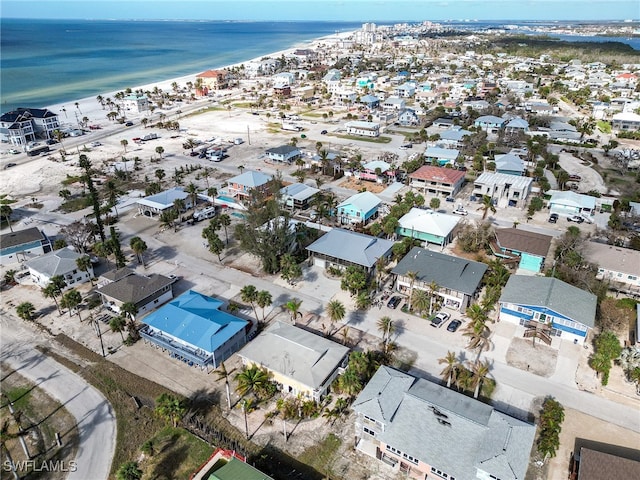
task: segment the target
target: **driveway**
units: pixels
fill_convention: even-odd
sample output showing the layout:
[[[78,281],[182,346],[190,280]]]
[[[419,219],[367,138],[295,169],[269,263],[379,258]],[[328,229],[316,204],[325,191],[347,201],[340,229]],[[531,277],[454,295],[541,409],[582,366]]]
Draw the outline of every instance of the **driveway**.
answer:
[[[4,310],[0,323],[2,330],[2,351],[0,359],[21,375],[33,382],[62,404],[75,417],[79,433],[79,445],[75,460],[77,469],[68,475],[68,480],[104,479],[108,478],[115,449],[116,435],[116,421],[111,406],[103,395],[80,377],[54,360],[35,349],[34,339],[42,335],[25,325],[23,321],[13,318]]]

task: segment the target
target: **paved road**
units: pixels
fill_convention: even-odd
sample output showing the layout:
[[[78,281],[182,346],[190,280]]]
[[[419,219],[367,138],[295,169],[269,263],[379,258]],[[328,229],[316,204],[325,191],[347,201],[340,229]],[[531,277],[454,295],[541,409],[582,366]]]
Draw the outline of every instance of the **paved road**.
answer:
[[[51,358],[34,349],[34,338],[40,334],[19,320],[12,317],[5,310],[1,316],[0,324],[2,328],[2,345],[0,360],[8,364],[19,373],[33,382],[62,404],[76,419],[79,432],[79,446],[75,459],[77,470],[68,474],[68,480],[99,480],[108,478],[115,449],[116,437],[116,420],[111,406],[102,394],[77,375]]]

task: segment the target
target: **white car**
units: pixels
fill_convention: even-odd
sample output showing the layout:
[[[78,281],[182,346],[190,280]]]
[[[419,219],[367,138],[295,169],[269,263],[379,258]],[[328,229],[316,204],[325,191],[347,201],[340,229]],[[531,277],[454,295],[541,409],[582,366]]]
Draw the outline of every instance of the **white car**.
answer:
[[[458,215],[464,216],[468,215],[468,212],[461,206],[459,206],[455,208],[452,213]]]
[[[431,326],[434,327],[439,328],[443,326],[447,321],[450,317],[450,314],[449,314],[445,312],[440,312],[436,314],[436,315],[431,321]]]
[[[102,145],[100,142],[96,141],[91,144],[91,147],[96,148],[94,147],[98,147]]]

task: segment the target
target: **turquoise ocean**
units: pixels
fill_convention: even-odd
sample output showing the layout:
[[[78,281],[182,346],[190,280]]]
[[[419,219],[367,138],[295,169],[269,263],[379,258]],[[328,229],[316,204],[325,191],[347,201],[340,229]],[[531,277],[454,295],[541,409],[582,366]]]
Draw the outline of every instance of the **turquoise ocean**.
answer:
[[[43,107],[178,77],[245,61],[294,46],[310,40],[360,28],[362,23],[324,22],[238,22],[216,21],[119,21],[2,19],[0,38],[0,109],[2,113],[21,107]]]

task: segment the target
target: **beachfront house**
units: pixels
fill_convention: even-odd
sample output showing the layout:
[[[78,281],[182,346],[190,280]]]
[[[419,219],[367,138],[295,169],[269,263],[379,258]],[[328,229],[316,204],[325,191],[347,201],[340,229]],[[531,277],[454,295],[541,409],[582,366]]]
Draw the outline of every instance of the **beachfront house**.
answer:
[[[376,122],[358,121],[350,121],[345,123],[345,127],[348,135],[364,136],[371,137],[378,137],[380,132],[380,124]]]
[[[409,186],[424,195],[428,195],[446,197],[454,197],[461,189],[465,180],[465,172],[449,168],[425,165],[409,175],[410,182]]]
[[[539,340],[556,348],[560,345],[559,339],[564,339],[583,344],[587,339],[588,332],[594,328],[597,302],[596,296],[553,277],[544,277],[524,275],[511,275],[503,290],[499,302],[499,319],[517,324],[516,335]]]
[[[235,199],[243,200],[249,198],[254,191],[264,194],[268,192],[269,186],[271,185],[272,177],[260,172],[248,170],[239,175],[233,177],[228,180],[227,193]]]
[[[143,318],[144,327],[140,330],[141,337],[147,342],[169,353],[171,357],[183,361],[191,366],[197,366],[208,371],[216,368],[245,345],[251,324],[247,321],[220,310],[223,302],[192,290],[189,290]]]
[[[640,130],[640,115],[633,112],[621,112],[613,115],[611,124],[613,130],[620,131],[635,131]]]
[[[178,200],[184,202],[185,211],[192,208],[192,203],[191,196],[180,187],[175,187],[156,194],[145,197],[137,201],[138,210],[141,215],[151,218],[158,218],[166,211],[175,208],[175,201]]]
[[[143,315],[165,303],[173,298],[173,291],[172,287],[174,280],[163,275],[151,274],[147,276],[137,274],[126,268],[108,271],[99,277],[97,293],[101,296],[103,306],[119,314],[122,306],[125,302],[134,304],[137,310],[137,315]]]
[[[196,84],[201,85],[198,89],[198,94],[205,96],[211,91],[215,91],[228,88],[229,87],[230,75],[227,70],[208,70],[196,75]]]
[[[492,406],[441,385],[386,366],[381,365],[351,406],[355,413],[355,444],[358,451],[392,468],[386,478],[401,478],[459,480],[481,479],[522,480],[527,472],[536,430],[535,426],[496,410]]]
[[[490,241],[490,248],[495,256],[502,259],[504,263],[510,263],[517,264],[518,268],[527,271],[537,273],[541,272],[550,248],[552,237],[547,235],[515,228],[504,228],[500,229],[495,229],[495,241]]]
[[[52,277],[57,276],[63,277],[66,284],[63,290],[70,289],[87,282],[94,276],[93,268],[90,263],[86,271],[82,270],[78,267],[77,260],[88,255],[78,253],[68,248],[64,248],[53,251],[32,259],[25,263],[29,272],[30,278],[38,287],[45,288],[50,282]]]
[[[52,248],[50,240],[45,233],[36,227],[33,227],[0,235],[0,265],[4,266],[24,261],[50,252]]]
[[[395,231],[400,236],[413,238],[428,243],[436,244],[444,247],[452,241],[454,237],[456,228],[461,219],[460,216],[436,212],[430,209],[414,208],[398,220],[398,226]]]
[[[314,265],[324,269],[332,267],[342,269],[348,266],[361,266],[370,274],[374,273],[378,259],[388,260],[391,256],[394,242],[389,240],[383,239],[338,228],[333,228],[305,249],[310,253],[310,262]]]
[[[0,138],[3,142],[7,142],[19,147],[24,150],[30,142],[40,139],[44,140],[54,138],[53,132],[61,128],[58,116],[57,114],[47,109],[27,108],[17,108],[17,109],[0,115]]]
[[[349,348],[296,326],[277,321],[271,325],[248,344],[238,354],[246,367],[257,366],[265,369],[269,372],[270,380],[275,382],[283,393],[296,397],[318,402],[327,394],[331,384],[339,374],[347,367]]]
[[[393,268],[392,272],[395,276],[395,289],[408,295],[411,288],[432,292],[441,299],[437,302],[447,308],[457,311],[464,312],[479,295],[482,279],[488,267],[486,264],[436,252],[417,247],[415,247]],[[413,280],[407,273],[415,272],[417,276]]]
[[[147,96],[142,94],[132,93],[132,94],[125,96],[122,101],[123,107],[125,110],[137,113],[142,113],[148,111],[150,106],[149,100]]]
[[[381,204],[381,200],[373,193],[366,191],[354,195],[337,205],[337,218],[341,224],[360,224],[364,225],[373,219],[377,217],[379,204]]]
[[[525,164],[523,160],[518,156],[512,153],[508,153],[501,155],[496,155],[495,158],[496,172],[510,175],[523,176],[525,172]]]
[[[519,207],[524,208],[527,198],[531,191],[533,180],[532,178],[501,173],[491,172],[483,172],[474,182],[474,188],[472,194],[477,197],[489,196],[498,207]]]

